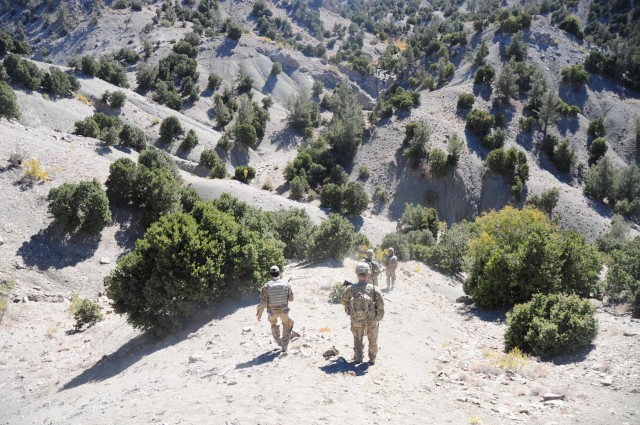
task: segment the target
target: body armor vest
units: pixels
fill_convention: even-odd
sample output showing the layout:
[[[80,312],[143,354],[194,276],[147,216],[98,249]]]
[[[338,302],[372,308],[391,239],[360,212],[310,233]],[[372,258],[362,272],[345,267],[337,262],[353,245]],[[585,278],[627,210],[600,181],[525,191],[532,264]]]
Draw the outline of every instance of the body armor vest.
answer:
[[[288,304],[288,294],[289,290],[288,286],[284,281],[280,280],[269,282],[267,289],[268,299],[268,308],[281,307],[286,307]]]

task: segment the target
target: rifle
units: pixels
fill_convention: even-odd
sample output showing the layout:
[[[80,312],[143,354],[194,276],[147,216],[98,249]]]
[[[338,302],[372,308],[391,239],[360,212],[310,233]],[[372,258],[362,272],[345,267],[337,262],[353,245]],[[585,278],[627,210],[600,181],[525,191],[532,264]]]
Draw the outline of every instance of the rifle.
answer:
[[[346,280],[343,282],[343,286],[347,287],[352,285],[355,284],[351,282],[347,280]]]

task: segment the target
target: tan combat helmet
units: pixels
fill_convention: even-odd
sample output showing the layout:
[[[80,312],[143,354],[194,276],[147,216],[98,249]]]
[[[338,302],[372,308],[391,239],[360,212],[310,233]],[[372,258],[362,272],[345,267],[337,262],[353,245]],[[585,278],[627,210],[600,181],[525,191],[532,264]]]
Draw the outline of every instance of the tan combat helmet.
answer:
[[[388,249],[389,253],[393,255],[394,253],[394,248],[390,247]]]
[[[278,266],[276,265],[274,265],[270,267],[269,273],[270,275],[275,277],[279,276],[280,272],[280,270]]]
[[[374,254],[374,253],[373,249],[369,249],[366,251],[366,255],[368,259],[372,259]]]
[[[369,275],[371,273],[369,265],[365,262],[361,262],[363,263],[359,263],[356,268],[356,274],[365,274]]]

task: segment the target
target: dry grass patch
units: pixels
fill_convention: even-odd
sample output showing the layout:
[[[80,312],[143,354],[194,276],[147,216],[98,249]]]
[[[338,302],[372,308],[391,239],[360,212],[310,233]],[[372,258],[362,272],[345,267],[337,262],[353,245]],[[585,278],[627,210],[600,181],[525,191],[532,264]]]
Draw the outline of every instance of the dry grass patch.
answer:
[[[526,367],[530,360],[529,356],[516,347],[508,353],[500,353],[496,351],[491,351],[486,354],[488,359],[497,367],[508,372],[512,372],[521,373],[524,368]]]
[[[89,106],[93,106],[93,104],[90,99],[83,95],[78,93],[76,93],[75,98],[81,102],[84,103]]]
[[[23,166],[25,176],[33,181],[39,181],[46,182],[51,179],[49,174],[51,170],[47,170],[43,168],[41,163],[39,159],[35,158],[31,158],[24,161]]]

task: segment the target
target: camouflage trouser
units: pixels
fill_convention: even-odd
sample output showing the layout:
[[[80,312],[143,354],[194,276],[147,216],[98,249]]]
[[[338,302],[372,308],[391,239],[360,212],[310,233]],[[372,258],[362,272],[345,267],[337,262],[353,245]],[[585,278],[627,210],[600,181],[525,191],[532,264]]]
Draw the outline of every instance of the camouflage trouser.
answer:
[[[378,278],[379,274],[377,273],[373,274],[372,273],[371,281],[372,279],[372,284],[377,287],[378,285]]]
[[[276,343],[286,350],[288,346],[294,322],[289,316],[288,313],[289,309],[287,307],[286,312],[282,309],[277,309],[267,310],[268,315],[268,319],[271,325],[272,334]],[[281,322],[283,330],[282,331],[282,339],[280,335],[280,328],[277,324],[279,318]]]
[[[396,270],[394,269],[387,268],[385,271],[386,275],[386,279],[387,287],[388,288],[391,286],[395,285],[396,277]]]
[[[352,322],[351,329],[354,339],[354,355],[356,362],[361,362],[363,359],[363,353],[364,347],[363,338],[366,332],[369,345],[368,353],[370,361],[374,361],[378,352],[378,347],[377,343],[379,326],[378,323],[372,325],[362,326],[357,326]]]

